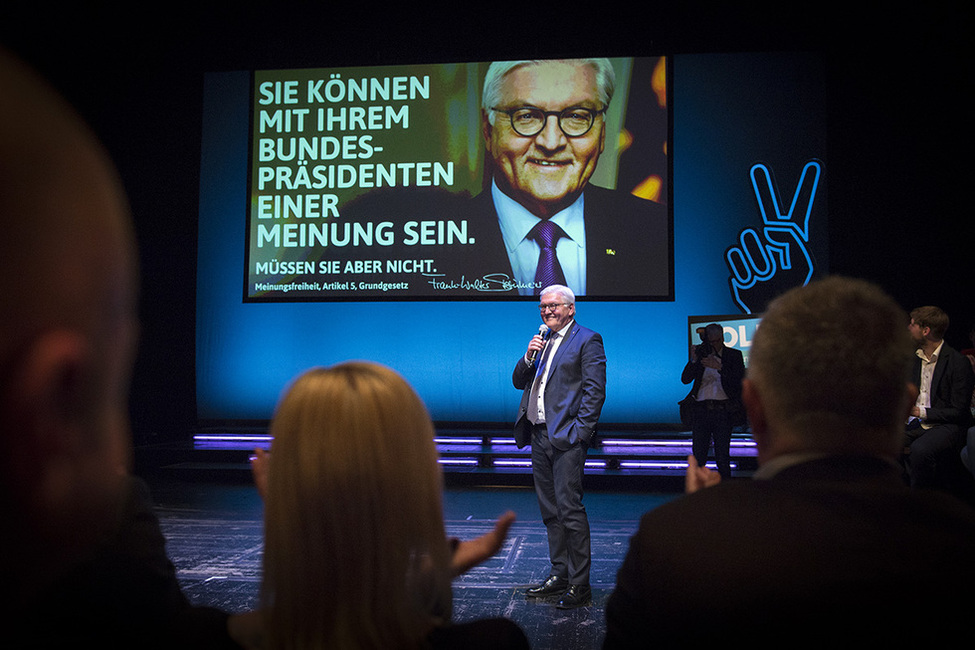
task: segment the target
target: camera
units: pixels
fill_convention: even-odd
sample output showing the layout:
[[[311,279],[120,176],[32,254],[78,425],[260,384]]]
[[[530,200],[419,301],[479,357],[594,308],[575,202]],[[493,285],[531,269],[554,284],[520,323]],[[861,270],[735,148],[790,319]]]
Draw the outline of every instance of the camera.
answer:
[[[699,327],[694,330],[698,335],[701,341],[702,342],[695,347],[695,354],[698,360],[700,360],[712,354],[712,349],[706,337],[706,327]]]

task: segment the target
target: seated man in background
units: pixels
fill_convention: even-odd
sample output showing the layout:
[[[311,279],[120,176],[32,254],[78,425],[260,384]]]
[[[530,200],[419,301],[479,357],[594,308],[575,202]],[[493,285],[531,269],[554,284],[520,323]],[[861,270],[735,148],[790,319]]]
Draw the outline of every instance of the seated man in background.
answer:
[[[911,377],[919,392],[916,402],[912,407],[905,431],[904,444],[907,452],[905,457],[909,480],[912,486],[951,490],[961,468],[958,460],[960,450],[965,446],[964,435],[972,420],[970,407],[975,380],[970,361],[943,340],[950,322],[947,314],[938,307],[926,306],[911,310],[909,331],[916,348]]]
[[[905,326],[905,313],[877,287],[858,280],[832,278],[791,290],[771,303],[755,336],[742,395],[759,453],[759,468],[752,480],[725,482],[689,457],[688,494],[644,514],[618,575],[616,587],[607,604],[605,648],[643,647],[651,641],[665,646],[683,641],[733,638],[745,644],[837,643],[899,646],[944,634],[967,632],[975,567],[970,559],[975,543],[975,510],[946,493],[911,489],[903,481],[898,463],[904,420],[918,393],[909,380],[913,347]]]

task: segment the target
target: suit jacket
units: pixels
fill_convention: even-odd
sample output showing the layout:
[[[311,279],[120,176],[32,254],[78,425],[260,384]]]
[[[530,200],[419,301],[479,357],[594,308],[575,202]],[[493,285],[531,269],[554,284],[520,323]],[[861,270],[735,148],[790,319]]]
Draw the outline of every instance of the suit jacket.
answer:
[[[13,647],[48,648],[84,647],[112,648],[240,650],[240,646],[230,639],[227,628],[228,613],[215,608],[192,605],[182,591],[173,565],[166,553],[164,536],[146,482],[130,476],[128,490],[116,533],[104,542],[89,560],[62,577],[33,602],[17,604],[24,609],[17,613],[18,627],[13,631]],[[23,634],[23,646],[18,645],[18,632]]]
[[[553,358],[549,360],[551,368],[544,395],[548,433],[554,447],[564,450],[579,442],[588,443],[593,436],[605,398],[605,355],[601,335],[573,321]],[[515,440],[520,449],[531,442],[532,423],[528,420],[529,398],[537,364],[527,364],[523,354],[514,368],[512,379],[515,388],[522,389],[523,393],[514,427]]]
[[[809,648],[815,640],[851,645],[850,641],[870,641],[870,647],[908,647],[903,641],[915,634],[920,638],[968,626],[975,566],[970,557],[975,544],[975,510],[947,494],[907,488],[895,464],[878,458],[836,457],[813,460],[785,469],[769,479],[736,479],[667,502],[644,515],[629,547],[606,608],[607,634],[604,648],[646,647],[650,640],[665,648],[692,639],[728,638],[728,634],[753,647],[780,647],[794,640]]]
[[[745,371],[742,351],[735,348],[725,347],[721,354],[722,366],[720,376],[722,387],[729,399],[739,403],[741,398],[742,388],[742,381]],[[681,379],[684,384],[694,382],[689,395],[696,398],[705,369],[703,364],[690,361],[683,370]]]
[[[970,407],[975,380],[970,361],[944,342],[933,373],[931,387],[931,405],[926,411],[926,423],[937,425],[947,425],[958,429],[971,425],[972,417]],[[915,357],[911,377],[916,386],[920,386],[921,359]]]
[[[625,193],[588,184],[584,193],[584,217],[586,234],[587,284],[585,295],[592,297],[632,296],[636,297],[667,298],[672,294],[672,253],[670,224],[666,206]],[[503,240],[491,192],[487,190],[472,199],[471,218],[477,225],[479,255],[484,254],[490,269],[511,275],[512,269]]]
[[[747,419],[745,411],[741,402],[742,382],[745,372],[743,357],[741,351],[735,348],[725,347],[722,353],[722,369],[720,373],[721,384],[725,393],[733,404],[731,411],[731,426],[741,426],[746,424]],[[692,388],[685,399],[691,401],[696,400],[705,369],[703,364],[689,361],[682,372],[681,381],[685,384],[693,382]],[[687,426],[693,426],[693,422],[689,414],[685,417],[683,410],[690,405],[681,401],[681,419]]]
[[[342,269],[348,260],[373,260],[385,271],[388,260],[430,260],[423,273],[393,274],[386,273],[340,274],[333,279],[352,282],[385,280],[410,282],[409,295],[452,296],[518,296],[518,289],[512,285],[513,274],[490,189],[473,197],[436,188],[397,187],[372,190],[342,206],[341,221],[367,223],[387,221],[393,224],[394,241],[388,244],[329,246],[315,259],[340,261]],[[587,296],[665,299],[672,297],[672,235],[666,206],[621,192],[590,185],[585,190],[584,218],[586,232]],[[419,221],[461,223],[465,225],[466,241],[440,244],[407,244],[403,235]],[[358,292],[387,298],[391,295],[377,289]],[[304,291],[291,291],[290,297],[303,297]],[[300,279],[322,280],[317,277]]]

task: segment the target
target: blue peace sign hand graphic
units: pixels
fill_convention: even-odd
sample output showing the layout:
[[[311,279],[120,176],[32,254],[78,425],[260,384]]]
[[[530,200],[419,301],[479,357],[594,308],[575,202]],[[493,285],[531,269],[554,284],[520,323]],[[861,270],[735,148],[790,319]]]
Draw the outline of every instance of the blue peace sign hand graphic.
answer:
[[[809,241],[809,219],[822,171],[821,162],[811,161],[804,166],[796,189],[787,211],[783,211],[770,169],[763,164],[755,164],[749,172],[764,225],[760,233],[753,228],[746,228],[739,233],[739,245],[727,249],[725,256],[731,274],[729,282],[734,299],[746,314],[763,311],[769,300],[789,288],[806,284],[812,277],[814,264],[806,245]]]

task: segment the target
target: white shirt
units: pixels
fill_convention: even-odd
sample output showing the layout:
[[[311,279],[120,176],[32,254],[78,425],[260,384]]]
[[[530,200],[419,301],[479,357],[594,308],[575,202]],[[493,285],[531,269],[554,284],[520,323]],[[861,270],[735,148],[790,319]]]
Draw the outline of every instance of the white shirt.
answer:
[[[492,194],[506,250],[513,270],[514,280],[519,284],[519,295],[532,295],[536,292],[532,288],[541,247],[527,235],[540,220],[519,203],[502,192],[496,183],[492,181]],[[584,193],[571,205],[549,219],[561,228],[567,236],[560,238],[556,245],[556,254],[568,285],[576,295],[586,295],[586,271],[584,209]]]
[[[550,375],[551,363],[565,335],[570,329],[574,321],[570,320],[563,329],[557,332],[553,332],[547,343],[548,351],[543,347],[542,355],[545,359],[546,366],[540,369],[540,375],[535,377],[535,381],[539,382],[537,390],[538,396],[536,407],[536,418],[535,422],[540,424],[546,422],[545,415],[545,404],[544,397],[547,381]]]
[[[925,355],[923,349],[916,350],[916,354],[921,360],[921,366],[919,394],[915,405],[919,408],[919,419],[923,422],[926,418],[926,409],[931,406],[931,387],[933,375],[943,344],[943,340],[932,354],[930,358]]]
[[[721,381],[721,375],[719,371],[713,368],[705,367],[699,387],[696,399],[699,401],[710,400],[727,400],[728,397],[723,388]]]

